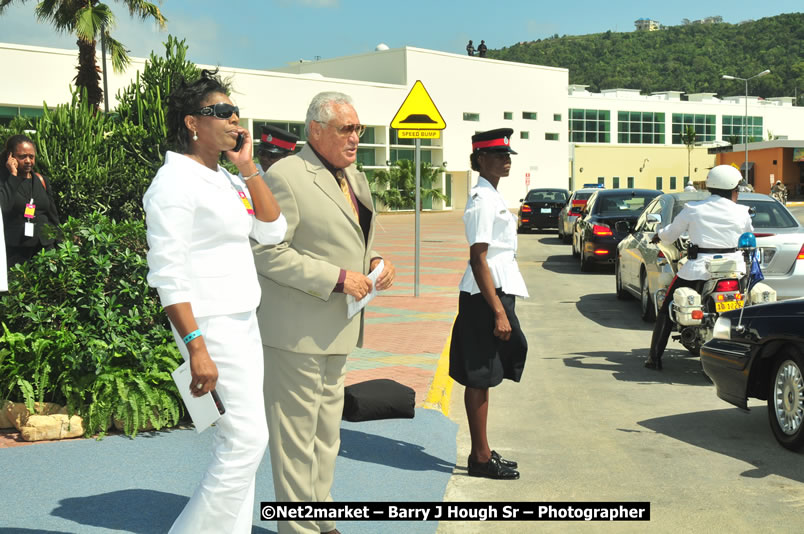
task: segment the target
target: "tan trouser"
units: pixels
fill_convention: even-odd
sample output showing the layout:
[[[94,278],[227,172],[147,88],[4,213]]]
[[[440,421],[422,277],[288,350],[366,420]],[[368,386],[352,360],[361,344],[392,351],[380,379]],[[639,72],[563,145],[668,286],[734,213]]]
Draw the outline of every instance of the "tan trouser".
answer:
[[[291,352],[264,346],[265,364],[264,392],[266,413],[270,435],[269,444],[273,478],[277,502],[319,502],[332,501],[330,490],[333,482],[335,463],[340,444],[340,424],[343,408],[345,355],[313,355]],[[279,534],[294,533],[327,532],[335,528],[335,521],[290,521],[278,523]]]

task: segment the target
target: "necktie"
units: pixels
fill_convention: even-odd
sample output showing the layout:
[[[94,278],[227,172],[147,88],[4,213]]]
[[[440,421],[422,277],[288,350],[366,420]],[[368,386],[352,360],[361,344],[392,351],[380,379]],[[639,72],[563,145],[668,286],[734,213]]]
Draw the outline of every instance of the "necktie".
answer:
[[[345,174],[342,169],[337,170],[335,175],[341,190],[345,197],[347,202],[351,208],[353,212],[356,219],[359,220],[357,208],[353,201],[346,178]]]

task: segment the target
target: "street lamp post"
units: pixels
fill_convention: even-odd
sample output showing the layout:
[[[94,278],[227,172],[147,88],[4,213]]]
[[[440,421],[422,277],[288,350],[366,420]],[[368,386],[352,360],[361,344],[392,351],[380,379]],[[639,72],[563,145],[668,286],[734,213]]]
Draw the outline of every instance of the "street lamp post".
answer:
[[[743,130],[745,157],[745,162],[744,177],[746,185],[749,185],[748,174],[748,145],[747,124],[748,110],[747,106],[748,100],[748,81],[769,74],[771,70],[767,69],[749,78],[744,78],[728,75],[722,75],[722,79],[729,80],[740,80],[745,82],[745,108]]]

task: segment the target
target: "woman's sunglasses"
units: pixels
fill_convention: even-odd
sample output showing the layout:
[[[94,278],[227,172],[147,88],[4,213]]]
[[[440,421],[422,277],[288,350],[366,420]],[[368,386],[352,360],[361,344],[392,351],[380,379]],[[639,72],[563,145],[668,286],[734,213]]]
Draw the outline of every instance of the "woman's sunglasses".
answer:
[[[192,115],[213,116],[220,119],[229,119],[233,114],[237,114],[239,117],[239,107],[226,103],[217,103],[210,106],[206,106],[194,112],[190,113]]]

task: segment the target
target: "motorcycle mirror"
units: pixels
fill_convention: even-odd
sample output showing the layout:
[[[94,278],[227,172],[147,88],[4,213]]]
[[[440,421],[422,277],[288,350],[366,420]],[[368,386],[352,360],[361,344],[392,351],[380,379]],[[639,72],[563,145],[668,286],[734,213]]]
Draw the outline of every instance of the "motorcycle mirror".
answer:
[[[753,218],[755,217],[757,212],[756,211],[755,207],[751,206],[750,206],[748,210],[750,217]]]
[[[750,232],[746,232],[741,235],[738,240],[738,249],[754,249],[757,247],[756,238],[754,234]]]

